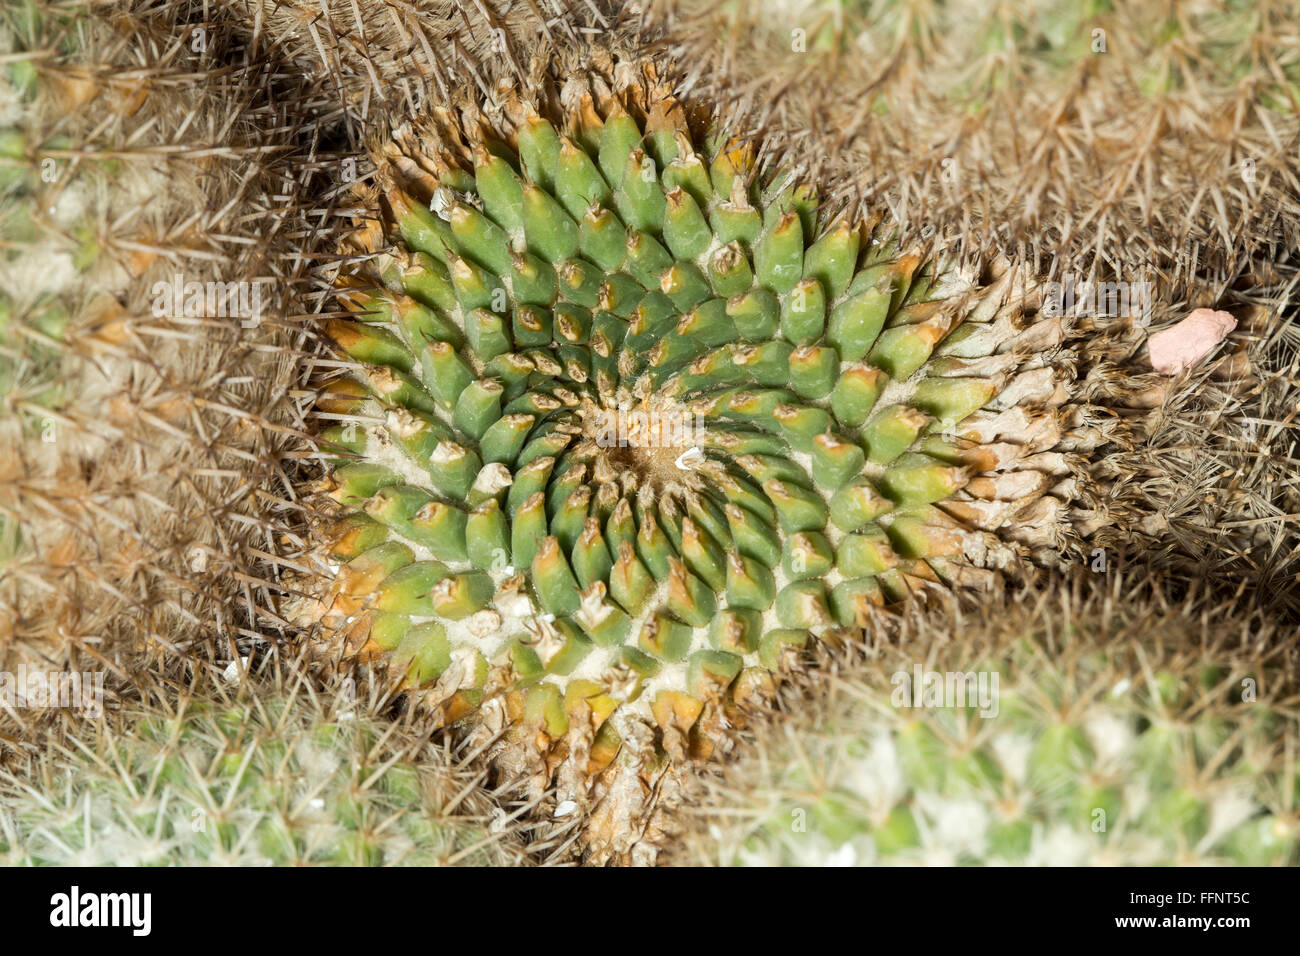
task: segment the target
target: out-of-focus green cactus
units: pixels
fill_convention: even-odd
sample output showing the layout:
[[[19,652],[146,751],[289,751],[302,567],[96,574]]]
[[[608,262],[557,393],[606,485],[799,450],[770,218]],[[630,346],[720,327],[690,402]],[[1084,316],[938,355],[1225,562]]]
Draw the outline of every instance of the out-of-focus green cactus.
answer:
[[[366,715],[354,700],[317,698],[307,692],[256,687],[251,695],[190,699],[174,706],[139,706],[80,732],[56,752],[34,760],[26,773],[0,782],[0,859],[11,865],[517,865],[524,861],[519,842],[501,814],[482,794],[465,795],[466,773],[447,753],[404,730]]]
[[[1296,715],[1277,690],[1264,696],[1270,678],[1235,656],[1196,652],[1198,626],[1173,614],[1125,608],[1112,613],[1098,602],[1080,609],[1047,599],[1030,612],[1013,610],[981,620],[965,619],[950,641],[919,642],[843,668],[822,695],[758,738],[756,749],[708,784],[683,860],[731,865],[809,864],[1294,865],[1300,857],[1300,806],[1297,802]],[[1252,634],[1258,623],[1215,622],[1216,637]]]

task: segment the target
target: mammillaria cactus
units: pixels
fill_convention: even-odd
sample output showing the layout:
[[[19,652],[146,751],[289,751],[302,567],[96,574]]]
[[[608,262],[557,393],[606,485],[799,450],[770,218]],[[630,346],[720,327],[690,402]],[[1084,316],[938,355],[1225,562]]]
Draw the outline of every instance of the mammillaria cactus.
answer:
[[[243,491],[251,467],[275,467],[262,425],[281,420],[283,383],[277,381],[277,339],[270,307],[258,327],[224,310],[173,308],[157,287],[246,288],[278,273],[263,226],[244,214],[289,187],[270,155],[289,157],[288,141],[310,105],[300,93],[283,101],[293,123],[268,122],[259,85],[274,82],[275,64],[246,49],[234,18],[218,10],[198,22],[198,5],[127,3],[108,11],[101,4],[23,0],[0,11],[0,335],[0,441],[7,451],[0,469],[0,665],[25,659],[68,660],[76,670],[87,656],[125,669],[155,639],[175,648],[203,643],[243,618],[223,588],[261,596],[258,563],[225,529],[229,508],[262,507]],[[243,85],[252,95],[236,103],[212,88],[217,75]],[[266,541],[265,512],[244,524],[246,532]]]
[[[99,258],[91,227],[95,190],[92,173],[69,183],[68,166],[53,157],[65,154],[74,143],[66,134],[59,135],[50,113],[56,106],[72,110],[88,96],[87,86],[58,75],[42,79],[36,71],[37,44],[50,36],[51,27],[33,7],[22,3],[0,14],[0,48],[8,61],[0,73],[0,389],[12,418],[6,415],[6,424],[49,438],[68,383],[63,358],[65,330],[79,305],[80,293],[93,285],[85,276]],[[70,29],[76,15],[58,19],[63,30]],[[107,275],[98,275],[100,285],[109,284]],[[17,441],[18,433],[6,436]]]
[[[388,238],[368,224],[359,241],[371,268],[341,276],[337,295],[349,314],[327,325],[351,372],[325,386],[319,414],[333,423],[322,437],[336,464],[323,487],[336,510],[329,554],[342,565],[333,590],[306,613],[345,630],[366,656],[386,655],[450,722],[496,696],[543,758],[542,778],[558,771],[563,799],[582,800],[620,751],[639,768],[710,754],[747,703],[764,698],[791,655],[813,638],[864,626],[873,610],[927,587],[991,586],[999,569],[1054,563],[1107,521],[1100,480],[1083,463],[1083,454],[1130,438],[1102,409],[1160,387],[1137,376],[1082,404],[1092,371],[1137,349],[1132,316],[1086,323],[1090,352],[1075,349],[1079,329],[1061,314],[1039,314],[1042,292],[1006,265],[986,278],[895,248],[886,224],[825,217],[813,187],[781,172],[759,177],[754,142],[701,134],[648,65],[614,59],[562,82],[552,120],[526,99],[507,98],[502,119],[463,104],[463,115],[400,131],[377,154]]]

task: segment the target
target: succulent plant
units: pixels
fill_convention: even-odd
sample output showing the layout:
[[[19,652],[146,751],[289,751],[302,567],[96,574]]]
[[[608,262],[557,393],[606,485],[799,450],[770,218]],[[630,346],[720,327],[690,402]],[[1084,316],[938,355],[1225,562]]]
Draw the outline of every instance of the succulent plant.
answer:
[[[988,614],[937,621],[846,665],[753,742],[738,761],[702,783],[673,862],[732,865],[1010,864],[1021,865],[1294,865],[1300,857],[1300,797],[1294,746],[1297,714],[1289,700],[1287,671],[1256,642],[1271,629],[1267,622],[1216,615],[1208,623],[1181,609],[1161,610],[1135,595],[1122,604],[1095,595],[1083,601],[1063,590]],[[960,688],[971,696],[944,696]]]
[[[344,696],[318,696],[303,686],[248,686],[242,693],[218,692],[136,704],[89,728],[81,728],[56,750],[31,759],[34,766],[0,780],[0,859],[8,865],[518,865],[526,861],[520,843],[504,816],[483,793],[464,794],[471,773],[447,752],[412,731],[367,714],[364,704]]]
[[[367,266],[339,277],[336,293],[346,312],[326,324],[351,373],[323,386],[324,448],[335,460],[323,487],[335,509],[329,555],[341,565],[333,590],[307,613],[345,629],[369,657],[386,657],[450,721],[503,693],[507,716],[542,753],[560,753],[579,792],[625,748],[652,766],[710,754],[736,717],[729,710],[766,696],[781,669],[810,639],[864,626],[873,610],[929,587],[992,585],[996,571],[1034,559],[1050,564],[1105,521],[1102,494],[1074,455],[1126,437],[1096,410],[1147,386],[1137,377],[1088,404],[1072,404],[1070,382],[1104,354],[1120,358],[1138,342],[1130,322],[1090,322],[1091,355],[1077,356],[1065,318],[1037,314],[1038,290],[1012,267],[981,277],[896,248],[886,224],[825,216],[813,186],[779,170],[760,177],[754,141],[701,134],[648,66],[614,61],[563,83],[560,115],[515,96],[491,126],[482,113],[399,131],[376,155],[389,238],[367,223],[356,254]]]

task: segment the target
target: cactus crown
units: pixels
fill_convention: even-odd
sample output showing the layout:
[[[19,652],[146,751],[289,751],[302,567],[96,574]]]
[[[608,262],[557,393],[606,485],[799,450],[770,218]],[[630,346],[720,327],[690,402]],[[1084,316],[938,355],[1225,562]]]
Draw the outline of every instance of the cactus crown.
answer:
[[[1003,348],[1025,329],[1010,271],[990,289],[894,248],[880,224],[823,219],[813,188],[781,174],[759,182],[753,142],[698,137],[681,106],[645,75],[620,86],[574,81],[565,86],[559,128],[534,108],[515,101],[506,130],[494,139],[471,119],[444,132],[438,149],[401,130],[381,155],[381,184],[396,244],[371,260],[374,271],[339,279],[339,298],[350,315],[329,320],[329,335],[352,361],[351,375],[328,386],[320,409],[336,421],[323,437],[337,457],[327,488],[338,509],[331,554],[344,563],[327,611],[368,633],[370,651],[395,654],[414,685],[431,686],[453,720],[504,687],[510,707],[554,742],[578,723],[594,732],[590,767],[609,762],[627,729],[611,716],[629,710],[655,719],[669,752],[709,747],[705,713],[765,690],[784,657],[814,635],[862,625],[870,608],[975,572],[964,550],[1015,558],[1018,547],[979,530],[991,514],[1035,505],[1050,482],[1039,471],[996,472],[1056,440],[1053,407],[1064,399],[1048,367],[1023,367],[1029,349],[1059,341],[1060,322],[1034,325],[1038,339]]]

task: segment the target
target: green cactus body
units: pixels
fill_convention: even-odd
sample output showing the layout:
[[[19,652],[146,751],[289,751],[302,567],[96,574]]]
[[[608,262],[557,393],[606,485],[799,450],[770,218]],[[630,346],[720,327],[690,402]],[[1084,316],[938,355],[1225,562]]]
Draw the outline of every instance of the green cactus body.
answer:
[[[1046,481],[1001,502],[1000,474],[1054,440],[1052,408],[1063,400],[1048,368],[1020,369],[1022,351],[998,354],[1021,330],[1010,274],[983,290],[955,272],[892,251],[882,229],[819,218],[816,195],[786,175],[758,187],[749,143],[702,149],[670,100],[640,123],[615,100],[564,131],[522,109],[506,144],[493,143],[462,168],[430,161],[437,180],[411,184],[390,170],[385,195],[398,245],[377,258],[379,275],[347,277],[340,299],[355,314],[328,327],[365,391],[329,408],[354,424],[334,427],[322,449],[337,462],[328,490],[342,512],[333,555],[342,565],[330,610],[344,618],[382,609],[387,632],[439,620],[438,655],[423,655],[414,638],[388,637],[381,647],[458,717],[503,686],[513,717],[530,716],[550,740],[600,715],[591,767],[609,761],[625,728],[616,719],[630,710],[686,735],[708,705],[757,693],[808,638],[863,625],[873,609],[921,588],[989,574],[966,555],[1006,564],[1026,548],[988,533],[1013,514],[1038,506]],[[377,573],[378,556],[396,547],[414,561]],[[734,613],[742,638],[712,625],[718,614]],[[672,148],[641,152],[642,133]],[[942,506],[966,508],[960,521]]]

